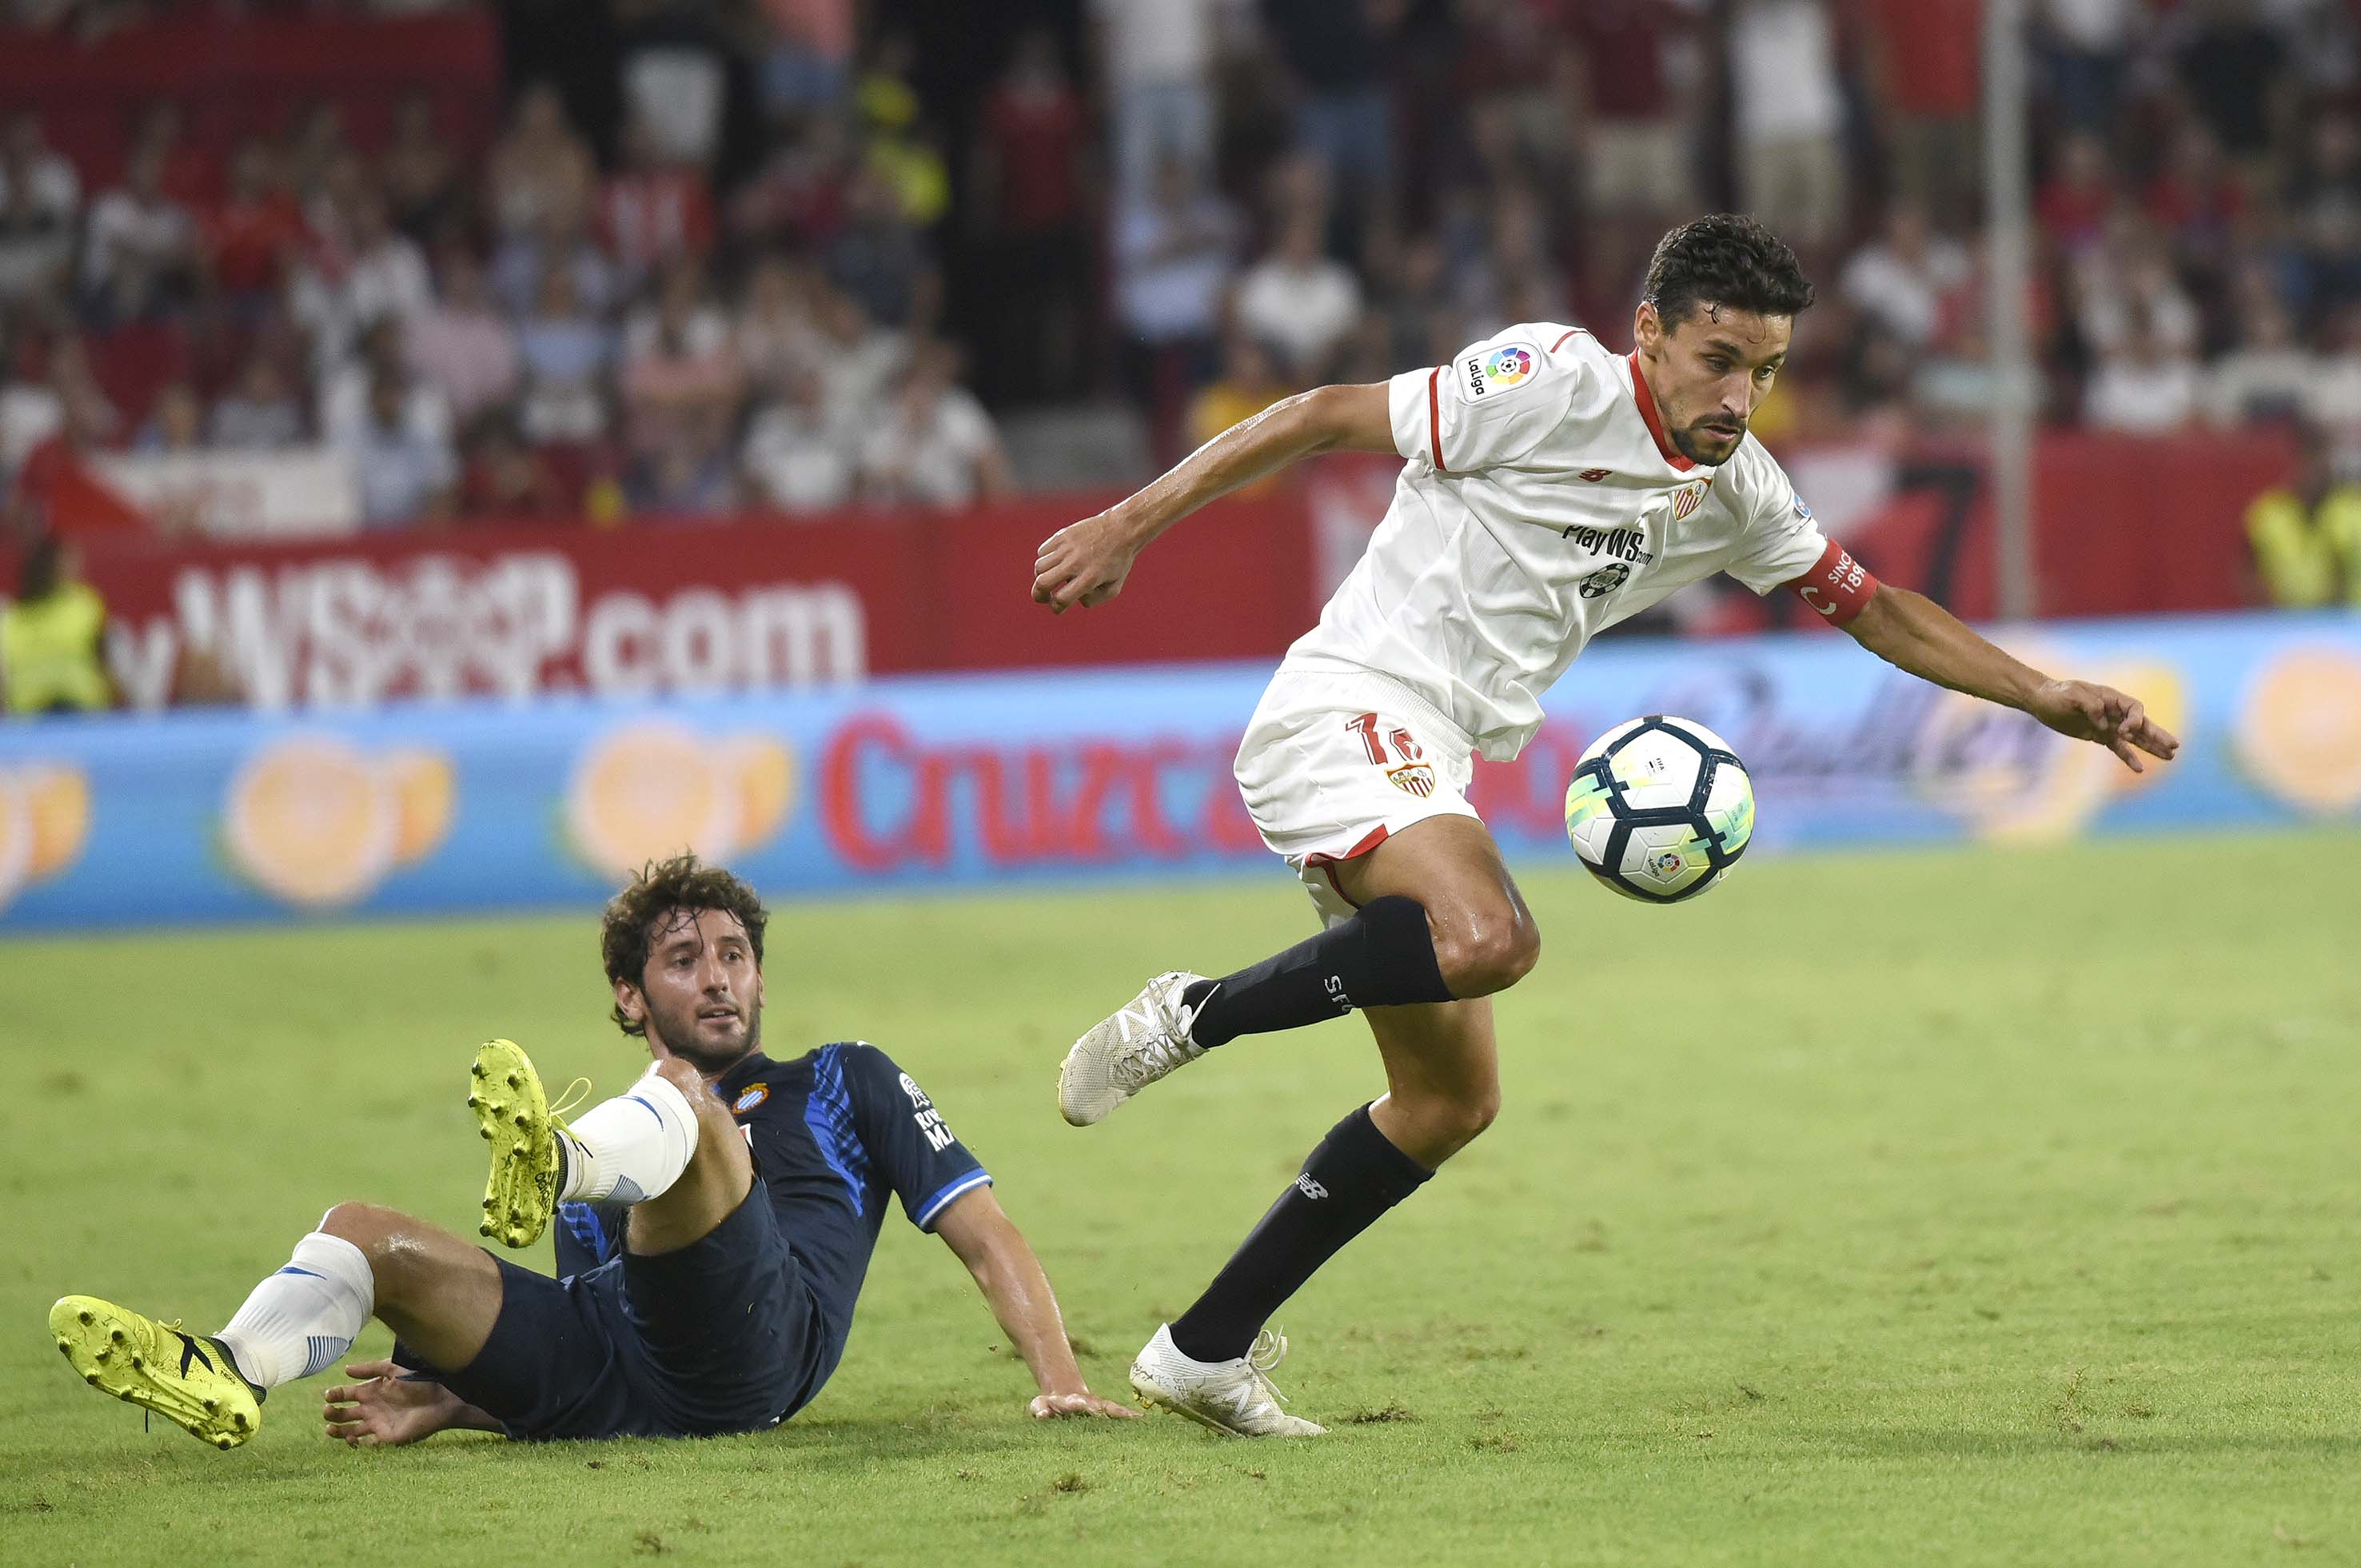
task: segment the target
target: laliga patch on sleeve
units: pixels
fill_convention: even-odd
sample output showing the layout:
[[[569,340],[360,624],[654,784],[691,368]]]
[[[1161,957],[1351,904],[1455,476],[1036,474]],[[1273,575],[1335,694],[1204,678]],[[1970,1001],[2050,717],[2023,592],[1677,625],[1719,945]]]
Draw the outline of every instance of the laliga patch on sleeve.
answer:
[[[1799,494],[1793,494],[1791,498],[1794,511],[1798,521],[1810,521],[1813,516],[1811,510]]]
[[[1462,377],[1471,399],[1480,399],[1493,393],[1509,390],[1532,379],[1538,367],[1537,352],[1526,345],[1513,344],[1469,355],[1461,363]]]

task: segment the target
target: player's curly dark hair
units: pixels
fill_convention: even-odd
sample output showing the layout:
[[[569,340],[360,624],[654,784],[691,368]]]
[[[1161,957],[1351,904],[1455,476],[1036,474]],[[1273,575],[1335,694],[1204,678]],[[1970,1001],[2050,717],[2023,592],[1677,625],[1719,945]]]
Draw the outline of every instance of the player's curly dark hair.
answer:
[[[651,949],[668,920],[715,910],[733,916],[743,928],[759,968],[768,912],[752,887],[722,867],[704,865],[693,852],[646,863],[630,884],[609,900],[604,913],[600,939],[607,979],[642,986]],[[619,1004],[612,1012],[614,1020],[626,1035],[643,1036],[645,1026],[628,1018]]]
[[[1741,214],[1715,213],[1669,230],[1655,247],[1646,276],[1644,299],[1653,304],[1669,332],[1700,304],[1713,304],[1760,314],[1795,316],[1812,304],[1816,293],[1791,248],[1759,221]]]

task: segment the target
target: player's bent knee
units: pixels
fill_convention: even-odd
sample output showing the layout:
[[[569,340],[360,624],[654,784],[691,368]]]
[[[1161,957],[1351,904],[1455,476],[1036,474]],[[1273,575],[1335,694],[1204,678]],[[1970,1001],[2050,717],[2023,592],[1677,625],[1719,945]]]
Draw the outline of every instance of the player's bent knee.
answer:
[[[1505,906],[1456,923],[1435,933],[1436,959],[1445,982],[1455,998],[1469,1000],[1507,989],[1532,970],[1540,956],[1540,936],[1532,917],[1520,910]]]

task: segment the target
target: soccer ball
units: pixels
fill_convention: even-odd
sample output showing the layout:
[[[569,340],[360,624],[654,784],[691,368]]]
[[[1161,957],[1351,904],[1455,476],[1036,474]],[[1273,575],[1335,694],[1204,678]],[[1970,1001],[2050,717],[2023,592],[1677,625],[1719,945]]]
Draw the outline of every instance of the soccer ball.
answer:
[[[1693,896],[1717,884],[1744,851],[1754,826],[1754,795],[1744,765],[1722,739],[1703,726],[1683,718],[1653,715],[1620,724],[1598,738],[1583,752],[1565,795],[1565,825],[1573,847],[1587,868],[1607,886],[1631,898],[1669,904]]]

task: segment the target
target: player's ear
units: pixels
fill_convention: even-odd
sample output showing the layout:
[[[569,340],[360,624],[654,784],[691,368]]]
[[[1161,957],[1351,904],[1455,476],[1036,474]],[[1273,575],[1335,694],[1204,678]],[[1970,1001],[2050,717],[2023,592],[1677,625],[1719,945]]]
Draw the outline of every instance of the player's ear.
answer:
[[[1655,354],[1663,337],[1663,323],[1661,316],[1653,302],[1643,300],[1636,309],[1634,323],[1634,344],[1644,353],[1652,356]]]
[[[626,981],[617,980],[612,982],[616,1005],[619,1011],[633,1024],[644,1026],[647,1016],[644,999],[640,990]]]

